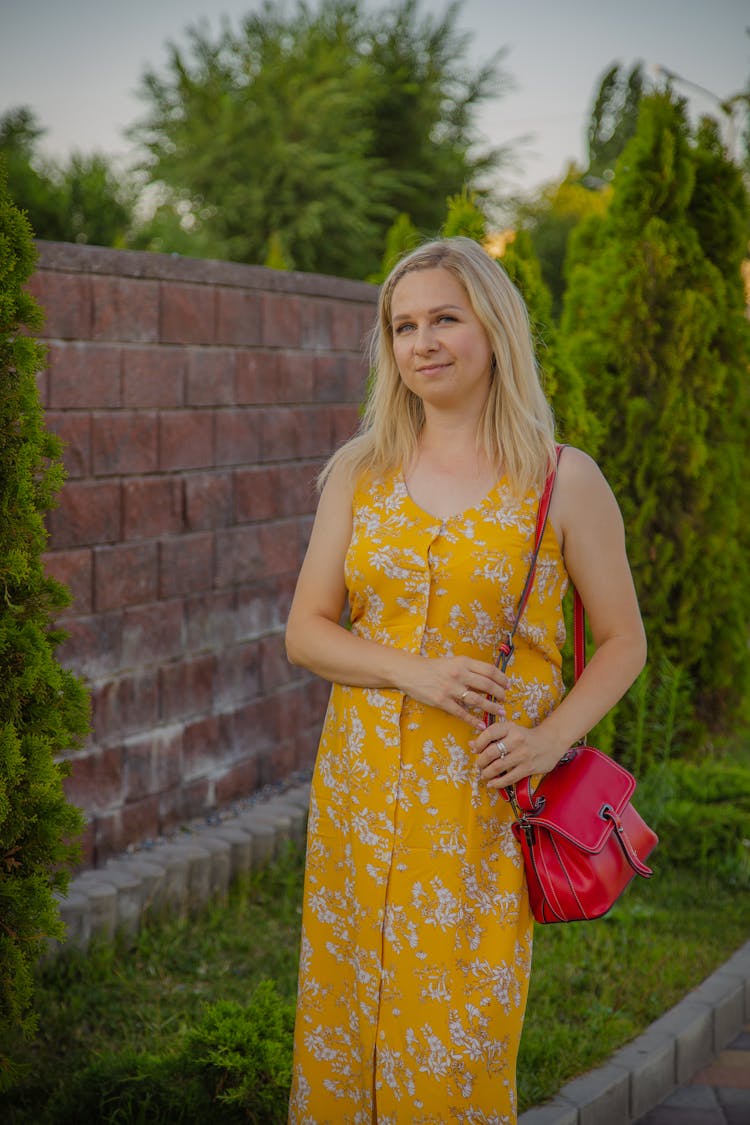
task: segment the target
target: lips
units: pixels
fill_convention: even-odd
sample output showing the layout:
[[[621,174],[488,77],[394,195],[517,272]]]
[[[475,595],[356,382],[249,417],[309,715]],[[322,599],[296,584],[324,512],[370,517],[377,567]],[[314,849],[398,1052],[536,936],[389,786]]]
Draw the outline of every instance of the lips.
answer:
[[[416,368],[417,373],[422,374],[431,374],[448,368],[452,364],[448,363],[442,364],[434,364],[426,365]]]

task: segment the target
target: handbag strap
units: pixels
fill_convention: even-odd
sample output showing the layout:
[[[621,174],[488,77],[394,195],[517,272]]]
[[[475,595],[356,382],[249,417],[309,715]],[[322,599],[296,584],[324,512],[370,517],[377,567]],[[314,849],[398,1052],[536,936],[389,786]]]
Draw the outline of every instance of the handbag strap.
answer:
[[[526,580],[519,600],[513,625],[505,640],[501,645],[496,664],[504,672],[514,651],[513,639],[533,586],[538,556],[547,521],[560,458],[565,446],[559,444],[556,448],[556,460],[547,477],[544,490],[540,498],[536,522],[534,547]],[[574,683],[578,680],[584,669],[586,660],[585,637],[585,609],[577,589],[573,585],[574,651]],[[534,803],[530,785],[531,779],[525,778],[515,786],[509,786],[500,790],[505,799],[511,802],[517,817],[534,810]],[[485,726],[490,725],[493,717],[485,713]],[[585,735],[580,741],[585,742]]]
[[[496,664],[504,673],[514,650],[513,639],[529,598],[533,585],[538,557],[548,518],[559,459],[564,446],[557,446],[557,460],[547,476],[544,489],[539,502],[536,521],[534,546],[525,583],[518,602],[515,616],[511,630],[507,633],[506,638],[500,645]]]

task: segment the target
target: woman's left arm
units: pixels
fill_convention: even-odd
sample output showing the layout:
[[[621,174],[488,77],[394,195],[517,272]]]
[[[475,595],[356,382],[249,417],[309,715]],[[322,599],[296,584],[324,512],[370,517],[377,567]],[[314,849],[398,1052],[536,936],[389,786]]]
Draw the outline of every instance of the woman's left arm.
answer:
[[[646,662],[646,640],[626,551],[623,521],[613,493],[595,462],[581,451],[568,447],[562,453],[549,516],[561,545],[566,568],[583,601],[596,650],[578,681],[556,708],[537,726],[529,729],[502,719],[491,724],[472,744],[483,777],[493,788],[516,783],[528,775],[548,772],[577,740],[587,733],[613,707],[631,685]],[[496,743],[502,742],[505,754],[501,759]]]

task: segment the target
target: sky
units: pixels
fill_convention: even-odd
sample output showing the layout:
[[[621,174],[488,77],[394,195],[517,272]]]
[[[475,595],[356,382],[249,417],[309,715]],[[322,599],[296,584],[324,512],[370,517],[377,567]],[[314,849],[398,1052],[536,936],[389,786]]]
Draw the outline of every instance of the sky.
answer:
[[[655,78],[654,67],[665,67],[682,78],[674,87],[688,97],[692,115],[716,111],[718,102],[746,88],[750,74],[750,3],[740,0],[463,0],[457,25],[471,35],[469,58],[477,64],[505,47],[505,70],[514,88],[484,107],[477,122],[487,144],[498,145],[524,137],[502,182],[505,190],[526,193],[563,175],[570,160],[582,164],[586,154],[585,131],[595,91],[604,72],[616,61],[628,69],[639,60]],[[137,93],[145,68],[164,73],[167,41],[185,45],[184,29],[204,17],[216,32],[224,15],[236,29],[243,14],[260,8],[260,0],[0,0],[0,115],[19,105],[29,105],[47,131],[41,146],[46,155],[64,160],[74,151],[107,153],[127,165],[136,155],[122,132],[145,112]],[[422,0],[420,12],[442,14],[447,6],[443,0]],[[389,6],[390,0],[365,0],[375,10]],[[293,11],[295,0],[282,0],[281,10]],[[695,87],[703,87],[713,95],[701,94]]]

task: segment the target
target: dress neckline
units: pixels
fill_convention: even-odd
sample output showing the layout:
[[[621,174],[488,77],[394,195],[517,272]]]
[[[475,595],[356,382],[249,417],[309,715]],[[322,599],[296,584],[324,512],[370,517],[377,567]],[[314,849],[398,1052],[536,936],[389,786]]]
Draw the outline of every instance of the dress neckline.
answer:
[[[396,480],[403,491],[404,495],[414,509],[424,517],[443,525],[462,520],[474,513],[478,513],[488,506],[497,493],[500,484],[504,477],[504,473],[497,477],[486,494],[477,502],[458,512],[447,516],[440,516],[427,510],[414,500],[406,483],[403,468],[399,468],[396,473]]]

